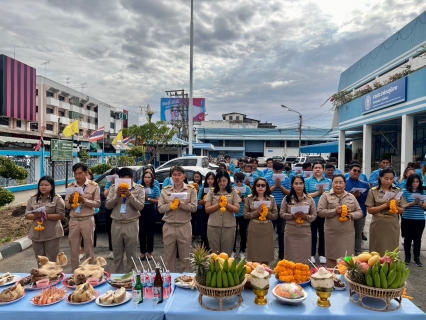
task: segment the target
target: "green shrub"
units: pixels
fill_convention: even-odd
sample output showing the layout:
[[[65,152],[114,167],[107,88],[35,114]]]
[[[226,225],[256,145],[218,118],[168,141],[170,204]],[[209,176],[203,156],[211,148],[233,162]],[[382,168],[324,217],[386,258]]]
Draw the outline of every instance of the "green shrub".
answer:
[[[14,201],[15,199],[15,197],[13,193],[7,189],[1,188],[0,186],[0,207],[2,207]]]
[[[114,167],[110,164],[99,164],[91,167],[90,168],[94,174],[102,174],[109,170],[110,170]]]
[[[129,156],[119,156],[117,160],[117,165],[118,167],[133,166],[135,165],[136,161],[135,157]]]

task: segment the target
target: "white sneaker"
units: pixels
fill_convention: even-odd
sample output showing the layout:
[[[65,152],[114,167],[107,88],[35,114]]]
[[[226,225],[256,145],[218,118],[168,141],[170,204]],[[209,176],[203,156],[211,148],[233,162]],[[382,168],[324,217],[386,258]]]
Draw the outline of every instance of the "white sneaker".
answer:
[[[115,260],[114,259],[114,257],[113,252],[110,252],[108,256],[107,255],[107,259]]]
[[[320,264],[326,264],[327,260],[326,261],[326,257],[322,256],[320,256],[319,259]]]
[[[231,258],[235,258],[236,253],[234,252],[232,252],[231,257]]]
[[[315,264],[316,262],[315,257],[313,256],[311,256],[311,260],[310,258],[311,263]]]
[[[82,252],[81,254],[80,252],[79,257],[80,260],[84,258],[84,254]]]
[[[245,256],[244,252],[240,252],[240,260],[242,260],[246,257]]]

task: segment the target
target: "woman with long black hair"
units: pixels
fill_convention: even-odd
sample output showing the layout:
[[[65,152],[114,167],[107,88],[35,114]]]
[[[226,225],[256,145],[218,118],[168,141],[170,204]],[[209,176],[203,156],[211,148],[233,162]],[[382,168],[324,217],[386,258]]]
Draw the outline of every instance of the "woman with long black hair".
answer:
[[[204,183],[200,188],[198,195],[198,200],[201,207],[200,218],[200,227],[201,243],[208,249],[210,249],[207,234],[207,228],[209,216],[205,210],[205,206],[207,195],[211,189],[214,189],[215,178],[215,174],[212,172],[208,172],[205,178]]]

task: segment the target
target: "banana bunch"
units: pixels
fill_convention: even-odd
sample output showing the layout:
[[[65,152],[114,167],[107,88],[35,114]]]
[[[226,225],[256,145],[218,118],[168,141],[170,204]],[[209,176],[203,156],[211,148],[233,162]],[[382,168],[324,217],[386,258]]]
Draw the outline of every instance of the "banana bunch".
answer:
[[[405,268],[405,263],[402,261],[394,261],[390,263],[386,262],[381,265],[379,261],[373,266],[368,268],[366,272],[366,282],[368,286],[377,288],[388,289],[394,289],[402,287],[407,279],[410,273],[410,269]]]
[[[246,272],[245,259],[243,259],[237,264],[234,259],[229,267],[227,258],[222,266],[222,268],[218,259],[215,262],[212,258],[210,261],[209,271],[207,272],[206,283],[206,287],[219,288],[228,288],[240,285],[244,280]]]

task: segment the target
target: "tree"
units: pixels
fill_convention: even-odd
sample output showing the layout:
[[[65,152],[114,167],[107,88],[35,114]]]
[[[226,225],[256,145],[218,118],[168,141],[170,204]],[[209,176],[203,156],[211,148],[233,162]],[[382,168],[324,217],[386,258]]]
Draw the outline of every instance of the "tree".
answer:
[[[28,171],[24,168],[16,165],[13,161],[6,157],[0,156],[0,176],[7,179],[23,180],[28,177]],[[15,198],[12,192],[6,189],[0,187],[0,207],[10,203],[14,201]]]
[[[147,123],[141,126],[134,125],[126,129],[123,129],[123,136],[130,136],[135,138],[135,148],[140,147],[132,154],[129,152],[130,155],[136,156],[136,153],[143,155],[144,161],[147,164],[152,163],[153,161],[161,151],[165,149],[172,140],[173,137],[176,133],[172,128],[168,127],[167,122],[159,121],[155,123],[151,122]]]

